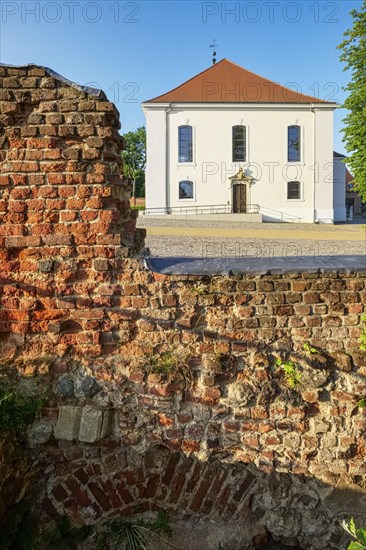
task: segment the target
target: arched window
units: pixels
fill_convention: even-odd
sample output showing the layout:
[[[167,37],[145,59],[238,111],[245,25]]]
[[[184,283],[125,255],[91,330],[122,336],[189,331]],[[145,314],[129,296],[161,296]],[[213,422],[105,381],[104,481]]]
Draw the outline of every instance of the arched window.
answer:
[[[179,126],[178,131],[178,162],[193,162],[193,155],[192,132],[192,127],[187,125],[183,126]]]
[[[193,182],[188,180],[183,180],[179,182],[179,199],[193,199]]]
[[[300,161],[301,136],[300,131],[300,127],[295,125],[288,127],[288,162],[296,162]]]
[[[233,162],[240,162],[246,161],[246,127],[244,126],[237,125],[232,127],[232,158]]]
[[[287,199],[289,200],[294,199],[292,200],[300,199],[300,182],[296,181],[289,181],[291,182],[287,182]]]

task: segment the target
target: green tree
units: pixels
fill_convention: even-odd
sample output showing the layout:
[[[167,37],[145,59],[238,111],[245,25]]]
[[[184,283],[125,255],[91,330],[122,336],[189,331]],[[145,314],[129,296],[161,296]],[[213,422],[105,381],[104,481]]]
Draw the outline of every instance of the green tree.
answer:
[[[351,70],[351,79],[345,89],[349,94],[343,105],[349,112],[344,121],[345,125],[343,138],[348,154],[347,163],[350,167],[353,174],[355,187],[365,202],[366,200],[366,0],[365,0],[359,10],[354,9],[350,13],[353,19],[353,27],[345,32],[343,41],[338,47],[342,52],[339,59],[346,64],[344,70]]]
[[[122,154],[123,164],[123,172],[125,176],[133,180],[135,192],[134,196],[139,197],[145,197],[145,176],[146,154],[146,132],[145,127],[141,126],[136,129],[123,135],[125,145],[125,149]]]

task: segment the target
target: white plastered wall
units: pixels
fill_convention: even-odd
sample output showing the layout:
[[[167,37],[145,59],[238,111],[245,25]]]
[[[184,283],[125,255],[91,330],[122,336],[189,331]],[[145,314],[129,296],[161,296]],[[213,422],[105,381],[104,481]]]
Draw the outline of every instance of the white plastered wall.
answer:
[[[346,221],[346,209],[345,205],[346,183],[346,166],[341,158],[334,158],[334,186],[333,201],[334,217],[334,221]]]
[[[319,217],[333,219],[333,176],[329,174],[333,164],[333,109],[316,109],[315,114],[310,105],[214,105],[184,104],[161,107],[145,103],[144,108],[147,120],[148,152],[148,165],[146,178],[147,198],[147,208],[166,206],[175,207],[231,204],[232,195],[229,177],[237,172],[240,166],[253,178],[253,184],[247,188],[247,204],[260,205],[265,219],[293,219],[297,217],[306,222],[314,222],[314,208]],[[193,163],[178,163],[178,127],[182,125],[191,125],[193,129]],[[247,129],[247,161],[242,163],[232,163],[232,129],[233,125],[244,125]],[[287,163],[287,128],[291,125],[298,125],[301,129],[301,161],[297,163]],[[188,179],[194,183],[194,199],[179,200],[179,181]],[[300,200],[287,200],[287,181],[299,180],[301,188]],[[165,150],[164,137],[168,143],[165,165],[162,157]],[[166,185],[167,191],[163,197],[162,188]]]

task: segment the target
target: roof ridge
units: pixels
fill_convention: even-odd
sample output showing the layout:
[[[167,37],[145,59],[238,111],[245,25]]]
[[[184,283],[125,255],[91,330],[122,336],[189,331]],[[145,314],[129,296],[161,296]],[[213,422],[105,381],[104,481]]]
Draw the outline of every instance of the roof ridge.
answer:
[[[206,73],[215,69],[224,63],[224,67],[228,65],[245,72],[247,76],[243,76],[243,80],[248,79],[252,74],[254,82],[259,79],[259,85],[264,86],[268,83],[277,87],[279,94],[282,89],[282,96],[285,91],[296,95],[293,100],[287,95],[287,101],[280,101],[280,103],[311,103],[333,105],[337,105],[336,102],[327,101],[305,93],[297,91],[265,77],[246,68],[226,58],[223,58],[217,63],[200,72],[172,89],[164,93],[143,102],[143,103],[158,102],[169,103],[173,100],[169,99],[169,95],[185,87],[194,81],[200,79]],[[270,99],[268,103],[275,103],[277,102]],[[246,101],[242,102],[236,100],[235,103],[247,103]],[[228,67],[225,69],[230,72],[230,68]],[[165,100],[161,98],[168,96]],[[206,102],[201,100],[200,103],[204,103]]]
[[[299,92],[288,87],[278,82],[274,81],[273,80],[263,76],[260,74],[250,70],[226,58],[222,58],[224,60],[233,65],[234,65],[239,68],[262,79],[272,83],[272,84],[277,85],[291,92],[320,101],[324,101],[325,103],[329,103],[324,100],[320,98]]]

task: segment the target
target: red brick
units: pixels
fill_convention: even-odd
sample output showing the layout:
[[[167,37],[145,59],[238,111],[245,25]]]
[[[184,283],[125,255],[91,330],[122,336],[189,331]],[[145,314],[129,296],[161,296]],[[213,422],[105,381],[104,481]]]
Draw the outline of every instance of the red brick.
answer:
[[[305,304],[309,304],[318,303],[322,301],[320,298],[320,296],[318,293],[310,292],[306,292],[303,297],[304,301]]]
[[[199,485],[196,491],[195,492],[190,508],[193,512],[198,513],[207,494],[211,484],[211,480],[210,479],[208,480],[203,480]]]
[[[221,396],[221,389],[218,387],[205,387],[201,401],[204,403],[210,404],[216,402]]]
[[[170,482],[173,477],[177,465],[178,465],[180,458],[180,454],[178,453],[173,453],[170,458],[167,465],[164,473],[161,480],[162,484],[167,486],[171,483]]]
[[[96,499],[98,504],[99,504],[104,511],[109,511],[112,507],[112,505],[109,496],[97,483],[93,482],[89,482],[88,485],[89,490],[90,490]]]
[[[237,490],[233,495],[233,500],[237,502],[242,502],[245,497],[246,499],[248,490],[256,480],[255,476],[248,472],[247,471],[246,476],[244,473],[244,481],[241,482]]]
[[[89,482],[89,477],[85,470],[82,468],[78,468],[74,473],[74,474],[83,485],[87,484],[88,480]]]
[[[190,413],[179,413],[181,414],[177,414],[177,419],[178,423],[186,423],[190,422],[193,418],[192,414]]]
[[[275,435],[271,436],[266,437],[264,441],[265,445],[279,445],[281,442],[280,438]]]
[[[160,413],[157,415],[158,423],[162,426],[166,426],[164,427],[171,426],[175,423],[174,422],[173,418],[166,415],[162,413]]]
[[[260,423],[258,426],[258,431],[263,434],[268,432],[274,430],[274,425],[270,423]]]
[[[120,497],[115,487],[112,482],[109,479],[104,481],[100,481],[100,484],[105,492],[108,496],[111,502],[113,508],[120,508],[122,504],[121,498]]]
[[[167,429],[165,432],[165,437],[168,439],[181,439],[183,436],[183,431],[180,429]]]
[[[239,432],[240,430],[240,426],[238,422],[224,422],[224,430],[227,432]]]
[[[86,507],[90,505],[91,503],[90,499],[89,498],[86,493],[82,489],[75,479],[74,479],[70,477],[66,479],[65,484],[67,486],[74,498],[74,499],[78,506]]]
[[[68,496],[68,494],[65,489],[61,484],[60,484],[53,488],[51,492],[52,494],[58,502],[61,502],[66,500]]]
[[[269,417],[268,412],[266,408],[261,406],[256,406],[251,409],[251,415],[253,419],[266,419]]]
[[[131,503],[134,500],[131,494],[127,488],[125,483],[121,481],[117,485],[116,483],[116,488],[123,501],[127,504]]]
[[[201,442],[196,440],[186,440],[186,439],[182,441],[181,447],[183,452],[188,453],[197,452],[200,450],[201,446]]]
[[[355,402],[355,396],[340,390],[336,390],[331,392],[331,397],[336,400],[338,401],[345,402]]]

